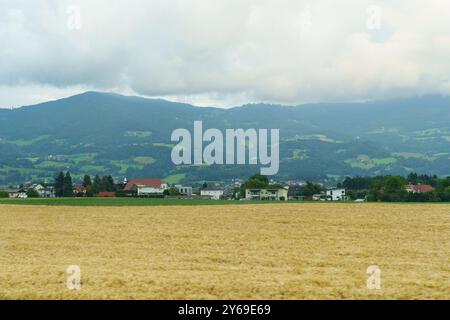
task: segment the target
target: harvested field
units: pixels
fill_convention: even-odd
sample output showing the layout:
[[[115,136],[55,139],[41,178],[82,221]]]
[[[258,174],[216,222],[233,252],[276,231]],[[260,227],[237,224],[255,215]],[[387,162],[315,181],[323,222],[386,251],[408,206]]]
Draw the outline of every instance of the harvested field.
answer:
[[[0,206],[0,299],[352,299],[450,299],[450,205],[366,204],[325,204],[282,204],[225,206],[108,207]],[[78,265],[81,271],[81,290],[69,290],[66,284],[68,275],[66,271],[69,265]],[[376,264],[381,270],[381,290],[368,290],[366,268]]]

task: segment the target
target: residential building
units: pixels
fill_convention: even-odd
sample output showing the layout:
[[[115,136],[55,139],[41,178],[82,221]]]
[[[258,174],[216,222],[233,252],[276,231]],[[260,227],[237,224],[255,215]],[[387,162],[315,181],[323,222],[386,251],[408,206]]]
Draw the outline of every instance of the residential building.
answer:
[[[305,186],[306,184],[306,182],[304,181],[293,180],[289,180],[288,182],[287,180],[287,185],[290,186]]]
[[[295,185],[293,184],[289,186],[288,193],[288,200],[304,200],[304,197],[300,195],[301,192],[303,187],[299,185]]]
[[[33,184],[27,188],[35,190],[38,194],[40,198],[54,198],[55,196],[54,186],[45,186],[41,184]]]
[[[312,200],[315,201],[326,201],[327,197],[326,199],[326,194],[324,193],[320,193],[322,194],[315,194],[312,196]]]
[[[406,186],[406,190],[410,193],[415,193],[415,194],[419,193],[425,193],[433,191],[435,189],[430,185],[417,185],[409,184]]]
[[[346,190],[344,189],[330,189],[326,191],[326,196],[328,201],[344,201],[348,200],[348,197],[346,195]]]
[[[240,188],[245,181],[243,179],[235,178],[236,179],[232,179],[232,183],[235,188]]]
[[[223,189],[223,199],[229,199],[227,200],[233,199],[237,197],[237,192],[235,192],[235,187],[233,186],[228,186]]]
[[[127,183],[124,189],[126,191],[136,191],[138,196],[155,195],[163,195],[164,191],[168,189],[168,184],[164,180],[157,178],[147,178],[143,179],[134,179]]]
[[[175,188],[179,191],[181,195],[190,196],[188,197],[192,196],[193,192],[193,188],[192,187],[188,187],[180,185],[176,185]]]
[[[124,189],[126,186],[128,182],[127,178],[125,177],[123,181],[123,182],[116,183],[115,186],[116,190],[121,191],[119,190],[124,190]]]
[[[247,189],[245,190],[246,194],[246,199],[249,200],[264,200],[283,201],[287,201],[288,199],[288,190],[284,188],[276,188],[270,189]]]
[[[86,189],[83,185],[79,184],[74,184],[73,187],[73,191],[75,196],[82,196],[86,195]]]
[[[55,198],[56,196],[54,186],[46,186],[40,191],[38,191],[40,197],[43,198]]]
[[[211,199],[214,200],[219,200],[223,198],[224,194],[224,190],[219,188],[205,188],[200,190],[200,194],[202,197],[206,197]]]
[[[10,189],[6,190],[8,192],[9,196],[9,198],[28,198],[25,188],[18,188],[14,189]]]

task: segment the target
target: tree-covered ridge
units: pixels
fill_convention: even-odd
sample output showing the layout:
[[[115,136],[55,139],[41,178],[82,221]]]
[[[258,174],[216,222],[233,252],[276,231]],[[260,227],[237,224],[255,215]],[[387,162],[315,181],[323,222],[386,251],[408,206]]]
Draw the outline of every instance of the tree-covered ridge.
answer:
[[[174,179],[178,182],[213,181],[250,176],[254,171],[253,166],[225,166],[177,167],[172,164],[170,157],[171,146],[170,135],[175,128],[186,128],[192,130],[194,120],[202,120],[205,128],[278,128],[281,132],[280,156],[281,160],[279,178],[330,181],[336,181],[344,176],[407,175],[412,171],[432,172],[442,176],[450,175],[450,99],[438,96],[365,103],[321,104],[292,107],[272,105],[248,105],[227,110],[211,108],[197,108],[189,105],[165,101],[91,92],[84,94],[34,106],[11,110],[0,109],[0,186],[27,181],[50,181],[58,172],[70,170],[73,179],[82,180],[84,174],[104,176],[111,174],[114,178],[155,176]]]

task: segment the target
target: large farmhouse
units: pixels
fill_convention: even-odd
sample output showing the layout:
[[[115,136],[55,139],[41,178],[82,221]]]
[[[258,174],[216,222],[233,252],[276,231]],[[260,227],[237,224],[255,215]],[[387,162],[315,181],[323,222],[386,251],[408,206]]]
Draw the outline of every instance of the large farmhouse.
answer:
[[[136,191],[138,196],[155,195],[163,195],[164,191],[168,189],[168,184],[164,180],[157,178],[148,178],[144,179],[134,179],[127,183],[124,189],[126,191]]]

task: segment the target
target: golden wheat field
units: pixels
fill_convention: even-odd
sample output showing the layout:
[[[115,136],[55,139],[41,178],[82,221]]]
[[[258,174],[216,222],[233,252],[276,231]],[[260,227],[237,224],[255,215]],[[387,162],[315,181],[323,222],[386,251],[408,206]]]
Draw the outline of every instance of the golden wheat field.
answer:
[[[260,205],[169,207],[84,207],[0,206],[0,299],[450,299],[450,205],[338,204],[271,204]],[[81,290],[68,290],[66,269],[70,265],[78,265],[81,271]],[[376,264],[381,270],[381,290],[368,290],[366,268]]]

